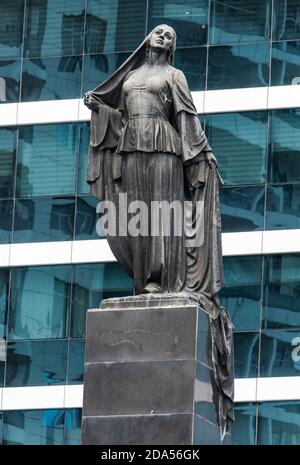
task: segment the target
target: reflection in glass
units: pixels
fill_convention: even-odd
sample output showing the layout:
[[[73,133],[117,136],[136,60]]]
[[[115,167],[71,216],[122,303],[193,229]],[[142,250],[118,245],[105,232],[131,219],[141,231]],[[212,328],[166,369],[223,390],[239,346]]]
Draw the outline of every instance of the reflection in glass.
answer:
[[[267,124],[268,116],[267,112],[246,112],[208,115],[206,118],[206,133],[212,147],[220,165],[220,173],[225,184],[244,184],[263,183],[265,176],[265,161],[267,146]]]
[[[13,2],[9,0],[2,0],[1,3],[0,28],[0,56],[3,58],[12,58],[19,57],[21,53],[23,30],[24,8],[25,0],[14,0]]]
[[[8,387],[55,385],[60,385],[65,384],[66,380],[67,354],[67,341],[28,341],[24,342],[8,343],[7,364],[5,385]]]
[[[16,268],[12,270],[10,305],[9,334],[9,339],[28,339],[61,338],[66,336],[67,326],[67,317],[69,308],[70,294],[70,266],[47,266]]]
[[[15,128],[1,128],[0,131],[0,198],[12,197],[14,193],[14,170],[16,151],[16,140],[17,132]]]
[[[265,402],[258,404],[258,444],[263,445],[300,445],[300,401],[291,401]]]
[[[31,59],[27,59],[23,60],[21,101],[27,101],[69,99],[80,98],[82,60],[82,56],[65,56],[63,57]]]
[[[273,25],[273,39],[276,40],[299,39],[300,37],[299,5],[299,0],[274,0]]]
[[[9,243],[11,242],[12,230],[13,208],[13,200],[0,200],[0,244],[3,243]]]
[[[83,384],[84,365],[85,347],[85,339],[75,339],[69,341],[69,356],[68,367],[67,384]]]
[[[189,48],[179,49],[177,48],[175,56],[174,65],[177,68],[183,71],[187,79],[190,90],[205,90],[206,72],[207,51],[207,47],[200,47],[196,48]]]
[[[300,328],[300,310],[299,306],[300,296],[300,254],[279,254],[265,257],[264,288],[263,311],[263,324],[266,329],[281,328]]]
[[[37,242],[50,241],[73,240],[75,201],[71,198],[55,198],[49,197],[47,198],[42,198],[22,199],[16,200],[15,208],[14,231],[13,242]]]
[[[281,331],[273,330],[271,331],[263,332],[261,338],[260,367],[260,377],[295,376],[300,376],[300,330],[292,331]]]
[[[211,0],[210,25],[210,44],[226,44],[255,42],[268,40],[270,35],[270,24],[272,0],[228,0],[224,1],[216,0]]]
[[[224,257],[224,269],[225,285],[220,294],[221,303],[229,312],[236,331],[243,330],[260,330],[260,306],[261,292],[262,270],[262,258],[259,256],[241,256],[239,257]]]
[[[90,122],[84,122],[80,123],[79,130],[79,146],[78,181],[78,187],[77,185],[78,194],[84,194],[90,192],[90,188],[87,182],[88,170],[88,156],[90,137]]]
[[[4,413],[3,426],[3,444],[10,445],[24,444],[25,445],[63,445],[65,410],[48,409],[50,410],[5,411]]]
[[[256,422],[257,408],[256,404],[252,403],[238,403],[234,405],[235,421],[231,427],[232,441],[232,445],[255,445],[256,435]]]
[[[21,197],[49,195],[75,194],[75,172],[78,143],[78,128],[76,124],[68,123],[62,124],[54,124],[27,126],[20,127],[20,137],[17,182],[17,196]]]
[[[300,83],[300,41],[296,42],[276,42],[272,44],[272,54],[271,77],[271,86],[284,85],[296,85]]]
[[[81,430],[82,410],[78,408],[76,409],[65,409],[65,435],[64,444],[69,445],[80,445],[81,441]]]
[[[0,103],[8,103],[19,102],[20,75],[21,69],[21,60],[11,61],[13,60],[4,60],[0,59]]]
[[[37,57],[53,55],[65,55],[78,54],[82,52],[83,42],[84,12],[84,0],[72,0],[72,2],[65,0],[27,0],[26,13],[25,47],[24,54],[27,57]]]
[[[185,47],[203,45],[207,44],[208,16],[208,0],[149,0],[148,27],[148,33],[156,26],[162,24],[167,24],[171,26],[175,29],[177,36],[177,47]]]
[[[300,130],[300,109],[288,109],[286,110],[276,110],[271,113],[270,124],[271,122],[270,142],[269,171],[269,181],[277,183],[298,182],[300,181],[300,140],[299,136]]]
[[[264,206],[265,198],[265,191],[264,187],[254,186],[250,186],[246,187],[227,187],[222,189],[221,194],[221,206],[222,232],[233,232],[259,230],[263,229]]]
[[[132,279],[124,272],[118,263],[102,263],[98,264],[82,264],[74,266],[74,279],[71,325],[71,337],[84,337],[85,333],[85,326],[86,310],[92,308],[98,308],[102,299],[132,295],[133,287]]]
[[[267,190],[266,220],[266,230],[285,229],[300,229],[300,184],[287,184],[289,185],[275,186],[269,186]]]
[[[0,412],[0,445],[4,444],[3,443],[3,412]]]
[[[259,332],[243,332],[239,333],[234,333],[234,351],[235,359],[234,363],[235,367],[235,378],[250,378],[257,377],[258,373],[258,363],[259,341]]]
[[[76,214],[75,237],[76,240],[85,240],[98,239],[104,236],[99,236],[96,230],[98,215],[96,211],[97,205],[99,201],[95,197],[91,196],[83,196],[81,197],[77,197],[76,206]]]
[[[9,270],[5,268],[0,268],[0,338],[6,337],[6,326],[8,306],[9,292]],[[2,351],[3,347],[0,343],[0,360],[3,355]]]
[[[268,86],[269,82],[269,61],[270,47],[269,43],[258,43],[252,44],[226,46],[221,46],[209,47],[208,72],[208,82],[207,86],[209,90],[236,88],[257,87]]]

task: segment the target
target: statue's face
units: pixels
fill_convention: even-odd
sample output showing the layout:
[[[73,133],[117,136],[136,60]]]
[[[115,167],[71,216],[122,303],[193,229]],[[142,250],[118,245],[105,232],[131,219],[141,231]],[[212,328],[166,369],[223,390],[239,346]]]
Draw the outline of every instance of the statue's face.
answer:
[[[172,47],[175,38],[172,30],[169,26],[165,25],[162,25],[155,28],[150,37],[150,41],[149,43],[150,47],[163,49],[167,51]]]

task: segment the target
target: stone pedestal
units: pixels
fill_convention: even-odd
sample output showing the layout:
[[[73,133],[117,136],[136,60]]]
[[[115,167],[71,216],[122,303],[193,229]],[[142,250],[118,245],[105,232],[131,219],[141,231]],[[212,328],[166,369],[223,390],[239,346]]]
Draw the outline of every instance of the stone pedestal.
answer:
[[[215,385],[211,360],[211,344],[209,320],[207,313],[191,300],[188,295],[176,294],[150,294],[141,296],[111,299],[102,302],[100,309],[89,310],[87,317],[87,329],[82,432],[82,444],[115,445],[165,445],[220,444],[220,437],[217,414],[217,389]]]

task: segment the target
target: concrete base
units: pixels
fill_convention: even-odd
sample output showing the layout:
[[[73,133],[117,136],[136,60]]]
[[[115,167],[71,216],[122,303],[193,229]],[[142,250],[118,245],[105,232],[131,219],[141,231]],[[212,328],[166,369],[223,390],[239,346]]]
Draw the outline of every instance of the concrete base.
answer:
[[[149,294],[141,296],[103,300],[100,309],[89,310],[87,317],[86,358],[85,367],[82,436],[82,444],[115,445],[165,445],[220,444],[217,411],[217,389],[215,384],[211,360],[211,344],[209,320],[207,313],[193,302],[187,294]],[[222,442],[228,444],[230,440],[229,436]]]

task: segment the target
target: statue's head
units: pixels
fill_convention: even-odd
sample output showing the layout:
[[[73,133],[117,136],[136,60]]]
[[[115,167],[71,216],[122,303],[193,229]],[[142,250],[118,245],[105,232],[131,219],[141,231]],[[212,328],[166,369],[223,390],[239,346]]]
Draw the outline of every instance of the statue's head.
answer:
[[[166,50],[167,56],[167,61],[172,64],[175,51],[176,47],[176,34],[174,29],[166,24],[162,24],[155,27],[151,33],[149,34],[149,38],[147,42],[148,48],[158,48]]]

